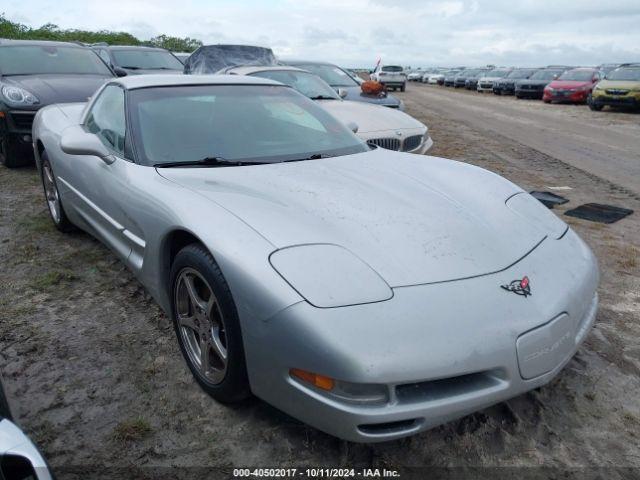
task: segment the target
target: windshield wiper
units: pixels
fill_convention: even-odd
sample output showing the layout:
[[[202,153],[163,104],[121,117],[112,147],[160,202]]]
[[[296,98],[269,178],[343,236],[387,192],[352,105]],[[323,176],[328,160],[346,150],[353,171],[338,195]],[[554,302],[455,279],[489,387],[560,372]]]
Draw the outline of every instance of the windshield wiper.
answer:
[[[206,167],[229,166],[239,166],[263,164],[265,162],[247,162],[228,160],[221,157],[206,157],[202,159],[190,161],[182,161],[158,163],[152,165],[157,168],[187,167],[197,167],[202,166]]]
[[[337,98],[332,96],[321,95],[317,95],[317,96],[308,97],[312,100],[337,100]]]
[[[120,68],[126,69],[137,70],[141,68],[142,67],[132,66],[121,66]]]
[[[319,153],[317,154],[313,154],[307,157],[293,159],[283,160],[283,164],[285,162],[293,162],[311,160],[330,158],[335,157],[332,155]]]

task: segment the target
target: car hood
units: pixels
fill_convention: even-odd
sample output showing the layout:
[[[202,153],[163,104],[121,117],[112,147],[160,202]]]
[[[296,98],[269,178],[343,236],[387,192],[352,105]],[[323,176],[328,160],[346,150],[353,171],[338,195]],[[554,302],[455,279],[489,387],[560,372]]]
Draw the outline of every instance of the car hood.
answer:
[[[502,79],[502,77],[481,77],[480,76],[479,81],[487,82],[488,81],[495,82]]]
[[[344,124],[354,121],[358,126],[358,133],[367,133],[394,130],[416,129],[425,128],[424,124],[416,120],[410,116],[398,110],[359,102],[332,100],[319,100],[318,103],[332,115]]]
[[[207,198],[236,215],[277,248],[308,244],[332,244],[344,247],[367,263],[393,287],[455,280],[496,272],[511,266],[525,256],[544,240],[546,234],[505,205],[506,198],[523,191],[499,176],[471,165],[435,157],[419,156],[378,149],[364,153],[327,159],[242,167],[157,169],[159,174]]]
[[[561,89],[582,88],[591,85],[591,82],[581,81],[557,80],[553,80],[548,86],[554,89]]]
[[[638,89],[640,88],[640,81],[622,81],[602,80],[596,85],[603,89],[621,89],[625,90]]]
[[[400,106],[400,100],[392,95],[381,96],[373,95],[368,95],[363,93],[360,86],[356,86],[352,87],[338,87],[346,91],[347,94],[345,99],[350,101],[371,103],[379,105],[398,107]]]
[[[40,100],[38,107],[56,103],[67,103],[84,102],[95,93],[98,88],[107,81],[113,78],[108,76],[84,74],[80,75],[64,74],[57,75],[51,74],[46,75],[19,75],[1,78],[3,83],[14,85],[24,89],[33,94]]]

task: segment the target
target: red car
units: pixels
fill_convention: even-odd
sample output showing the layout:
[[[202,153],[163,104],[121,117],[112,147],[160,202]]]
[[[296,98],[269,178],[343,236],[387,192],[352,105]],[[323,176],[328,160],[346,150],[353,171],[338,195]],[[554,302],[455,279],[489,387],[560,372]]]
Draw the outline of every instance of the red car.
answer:
[[[601,80],[601,72],[596,68],[575,68],[565,72],[557,79],[553,81],[545,87],[543,94],[543,102],[548,103],[554,101],[561,102],[580,103],[584,103],[597,82]]]

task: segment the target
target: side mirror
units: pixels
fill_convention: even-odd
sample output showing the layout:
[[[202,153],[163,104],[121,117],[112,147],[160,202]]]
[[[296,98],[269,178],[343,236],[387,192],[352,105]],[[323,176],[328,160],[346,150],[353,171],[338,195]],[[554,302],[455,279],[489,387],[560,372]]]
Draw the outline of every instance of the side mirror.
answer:
[[[114,162],[115,158],[95,134],[89,133],[83,130],[81,126],[73,126],[65,130],[60,140],[60,147],[63,152],[72,155],[83,155],[96,156],[102,159],[105,163],[110,164]]]
[[[118,78],[119,77],[123,77],[128,75],[127,71],[120,67],[114,67],[114,71]]]
[[[341,88],[338,88],[337,92],[340,97],[344,99],[347,95],[348,93],[345,89]]]
[[[359,128],[359,126],[354,122],[348,122],[346,125],[354,134],[358,132]]]

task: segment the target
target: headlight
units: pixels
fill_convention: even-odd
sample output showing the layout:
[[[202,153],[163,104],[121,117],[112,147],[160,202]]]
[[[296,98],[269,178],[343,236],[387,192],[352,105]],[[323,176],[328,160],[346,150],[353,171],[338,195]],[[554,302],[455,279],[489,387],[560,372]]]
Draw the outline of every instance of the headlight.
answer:
[[[349,251],[336,245],[326,244],[312,244],[288,247],[275,251],[269,258],[271,265],[283,278],[287,283],[312,305],[319,308],[330,308],[383,301],[392,298],[393,292],[385,281],[368,265]]]
[[[3,85],[1,91],[3,96],[7,102],[13,105],[33,105],[39,103],[39,101],[34,95],[23,89],[15,86]]]
[[[508,199],[506,203],[507,207],[533,225],[551,237],[557,239],[563,236],[569,227],[563,221],[540,202],[528,193],[524,192],[515,195]]]
[[[597,85],[594,88],[594,90],[601,91],[599,90],[603,90],[603,88],[601,86]]]

